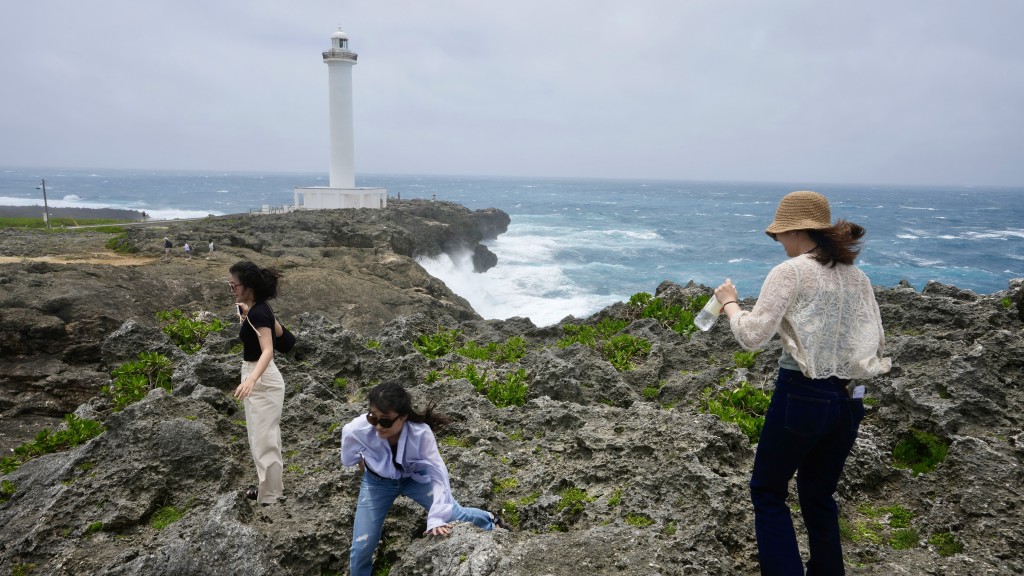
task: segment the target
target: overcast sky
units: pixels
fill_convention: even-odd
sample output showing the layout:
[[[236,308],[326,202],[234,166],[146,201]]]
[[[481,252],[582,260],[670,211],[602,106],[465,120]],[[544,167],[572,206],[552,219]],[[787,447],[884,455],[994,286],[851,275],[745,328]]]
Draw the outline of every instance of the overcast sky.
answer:
[[[236,0],[0,0],[0,166],[328,172],[327,68],[320,57],[339,25],[347,32],[359,62],[353,70],[357,185],[361,174],[448,174],[923,184],[1024,185],[1024,3],[1020,0],[843,0],[630,0],[518,0],[514,2],[474,0],[304,0],[296,2]]]

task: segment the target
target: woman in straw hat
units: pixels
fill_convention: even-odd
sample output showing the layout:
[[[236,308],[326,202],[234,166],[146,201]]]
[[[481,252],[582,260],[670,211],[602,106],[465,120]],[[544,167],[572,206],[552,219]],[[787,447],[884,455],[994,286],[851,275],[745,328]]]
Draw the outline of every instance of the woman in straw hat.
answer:
[[[796,474],[800,509],[807,529],[810,556],[807,565],[807,575],[844,575],[837,506],[833,498],[845,461],[853,446],[863,414],[863,388],[850,382],[888,372],[892,361],[883,356],[884,336],[879,311],[869,279],[854,264],[865,229],[844,219],[832,224],[829,203],[823,195],[809,191],[795,191],[783,197],[766,234],[782,244],[789,258],[770,270],[753,310],[740,309],[736,287],[728,279],[715,290],[736,340],[747,350],[759,349],[777,333],[783,347],[775,389],[757,448],[750,486],[755,515],[755,529],[762,574],[783,575],[804,574],[789,507],[786,503],[789,480]]]

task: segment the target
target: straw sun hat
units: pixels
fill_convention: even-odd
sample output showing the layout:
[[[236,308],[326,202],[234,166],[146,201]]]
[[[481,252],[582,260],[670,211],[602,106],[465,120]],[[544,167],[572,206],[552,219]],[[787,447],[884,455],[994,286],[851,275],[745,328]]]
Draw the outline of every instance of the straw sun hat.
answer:
[[[795,230],[817,230],[831,228],[831,218],[828,200],[821,194],[811,191],[795,191],[784,196],[778,205],[774,220],[764,232],[772,237],[779,233]]]

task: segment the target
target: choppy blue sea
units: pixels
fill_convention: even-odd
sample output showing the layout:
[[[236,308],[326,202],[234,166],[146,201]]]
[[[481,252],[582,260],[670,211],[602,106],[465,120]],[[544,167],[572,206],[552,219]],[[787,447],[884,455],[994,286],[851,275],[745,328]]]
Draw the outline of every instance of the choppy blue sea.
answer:
[[[871,186],[795,183],[752,183],[453,176],[359,175],[356,185],[387,188],[391,197],[451,200],[472,208],[498,207],[512,216],[509,232],[488,243],[500,264],[485,274],[471,274],[467,258],[441,258],[420,263],[470,302],[486,318],[530,317],[538,325],[552,324],[567,315],[585,316],[640,291],[652,292],[665,279],[685,284],[689,279],[712,287],[731,277],[743,297],[756,296],[768,270],[786,257],[782,248],[763,233],[782,195],[796,189],[814,189],[831,200],[833,219],[844,218],[865,226],[867,233],[858,263],[876,285],[891,286],[906,278],[919,291],[929,279],[986,294],[1007,289],[1009,278],[1024,277],[1024,188]],[[50,206],[114,207],[144,210],[154,218],[176,218],[247,212],[260,206],[292,204],[294,186],[326,186],[327,174],[159,172],[155,171],[0,169],[0,205],[41,205],[40,179],[45,179]]]

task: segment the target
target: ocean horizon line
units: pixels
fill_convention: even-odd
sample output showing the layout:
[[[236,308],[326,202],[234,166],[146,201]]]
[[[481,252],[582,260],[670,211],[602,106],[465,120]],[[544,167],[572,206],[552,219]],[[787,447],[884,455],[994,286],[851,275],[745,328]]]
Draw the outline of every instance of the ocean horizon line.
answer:
[[[933,182],[929,183],[907,182],[776,179],[748,179],[738,178],[726,179],[653,176],[532,175],[451,173],[395,172],[364,172],[355,174],[356,181],[360,178],[398,177],[405,178],[473,178],[509,180],[578,181],[643,182],[694,184],[804,186],[852,186],[870,188],[910,188],[969,189],[1018,190],[1024,193],[1024,184],[962,183]],[[47,170],[70,172],[88,172],[103,171],[144,174],[210,176],[214,175],[231,176],[312,176],[317,179],[329,180],[329,172],[295,170],[210,169],[196,168],[132,168],[98,167],[18,166],[0,166],[0,172],[32,170],[38,171]],[[294,187],[302,187],[308,184],[296,183]],[[103,177],[101,173],[94,177]]]

